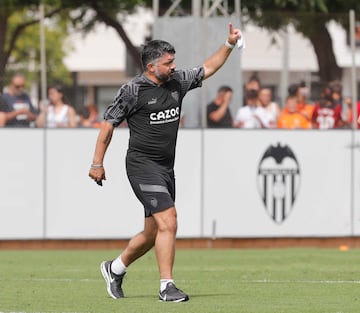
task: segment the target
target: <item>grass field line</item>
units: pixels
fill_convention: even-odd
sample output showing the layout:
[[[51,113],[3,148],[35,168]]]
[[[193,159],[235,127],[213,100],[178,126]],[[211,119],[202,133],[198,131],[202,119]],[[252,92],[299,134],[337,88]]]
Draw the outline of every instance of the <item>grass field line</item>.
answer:
[[[8,311],[4,312],[0,311],[0,313],[55,313],[53,312],[41,312],[43,311],[39,312],[30,312],[20,311],[22,312]],[[90,313],[88,312],[60,312],[63,313]]]
[[[238,283],[245,284],[292,284],[290,283],[297,284],[360,284],[360,280],[282,280],[262,279],[257,280],[237,280]],[[23,279],[7,279],[7,281],[17,281],[40,282],[80,282],[91,283],[103,281],[101,278],[97,279],[86,279],[64,278],[27,278]],[[224,283],[229,282],[229,280],[220,280]],[[137,279],[136,281],[140,282],[142,281]]]
[[[288,283],[317,284],[360,284],[360,280],[269,280],[266,279],[262,280],[256,280],[242,281],[240,282],[249,283]]]

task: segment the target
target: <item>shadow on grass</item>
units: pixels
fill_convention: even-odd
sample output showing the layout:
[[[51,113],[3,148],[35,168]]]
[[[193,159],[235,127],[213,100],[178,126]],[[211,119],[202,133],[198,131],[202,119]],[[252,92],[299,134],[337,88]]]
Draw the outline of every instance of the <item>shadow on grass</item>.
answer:
[[[190,299],[195,298],[214,297],[224,297],[238,295],[235,293],[204,293],[202,294],[191,294],[189,295]],[[116,300],[116,301],[120,301],[128,299],[153,299],[158,300],[158,296],[153,294],[149,295],[150,294],[139,294],[135,295],[125,295],[125,297],[121,299]],[[111,299],[113,298],[109,297],[107,298]]]

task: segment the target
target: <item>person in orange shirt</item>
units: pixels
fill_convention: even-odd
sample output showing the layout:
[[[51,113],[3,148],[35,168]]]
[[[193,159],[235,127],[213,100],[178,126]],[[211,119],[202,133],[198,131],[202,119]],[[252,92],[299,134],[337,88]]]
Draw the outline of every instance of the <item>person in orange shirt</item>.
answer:
[[[311,118],[313,113],[313,109],[314,109],[313,105],[308,102],[309,93],[309,89],[303,81],[299,84],[299,87],[297,93],[297,97],[298,101],[297,105],[297,109],[300,113],[304,114],[309,121],[311,121]]]
[[[282,110],[277,122],[277,126],[278,128],[289,129],[307,129],[311,128],[311,125],[308,120],[302,113],[297,111],[297,105],[298,101],[296,96],[292,95],[287,97],[285,105],[285,108]]]
[[[295,96],[297,99],[297,111],[305,116],[311,125],[311,121],[314,107],[309,103],[308,102],[309,90],[305,83],[303,81],[298,84],[293,84],[288,87],[288,95],[291,96]]]
[[[353,115],[353,110],[352,99],[348,97],[344,101],[347,106],[347,110],[345,116],[345,123],[349,126],[347,127],[352,127]],[[359,128],[360,130],[360,101],[357,101],[357,124],[358,122],[357,128]]]

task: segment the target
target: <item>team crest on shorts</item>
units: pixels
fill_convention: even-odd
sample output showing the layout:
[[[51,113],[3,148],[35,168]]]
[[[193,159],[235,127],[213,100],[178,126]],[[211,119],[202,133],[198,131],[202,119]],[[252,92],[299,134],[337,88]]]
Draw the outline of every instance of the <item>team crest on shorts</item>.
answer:
[[[151,203],[152,207],[156,208],[158,205],[158,200],[155,198],[151,198],[150,201],[150,205]]]
[[[272,145],[266,150],[259,163],[258,170],[258,189],[262,199],[262,201],[268,214],[273,220],[275,223],[280,224],[286,219],[292,210],[300,187],[300,169],[298,161],[295,155],[288,145],[281,146],[279,142],[276,147]]]

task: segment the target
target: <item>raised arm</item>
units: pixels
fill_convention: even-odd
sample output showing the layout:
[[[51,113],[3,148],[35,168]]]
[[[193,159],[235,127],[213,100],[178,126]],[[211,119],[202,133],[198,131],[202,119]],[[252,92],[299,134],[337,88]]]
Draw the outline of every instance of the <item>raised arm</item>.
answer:
[[[232,50],[235,46],[239,38],[240,39],[241,38],[241,34],[240,29],[233,29],[232,23],[229,23],[229,34],[227,40],[224,44],[225,45],[221,46],[219,50],[208,59],[204,62],[203,66],[205,71],[205,74],[204,79],[206,79],[215,73],[226,61]]]

